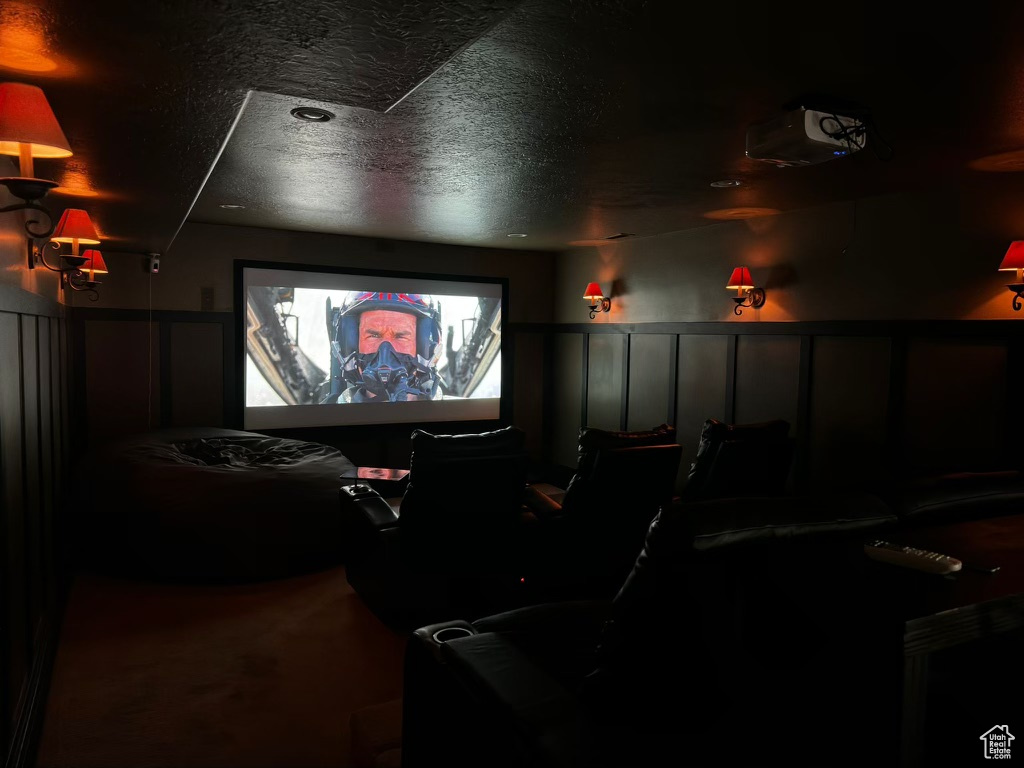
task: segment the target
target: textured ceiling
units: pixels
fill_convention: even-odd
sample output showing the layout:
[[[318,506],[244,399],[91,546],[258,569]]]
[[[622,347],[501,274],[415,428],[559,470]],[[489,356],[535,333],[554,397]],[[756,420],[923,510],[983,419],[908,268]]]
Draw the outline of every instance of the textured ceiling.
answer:
[[[49,56],[59,66],[50,72],[35,73],[0,67],[3,78],[42,86],[76,154],[68,161],[38,161],[36,174],[63,182],[70,170],[75,188],[96,193],[91,197],[50,195],[52,208],[84,207],[91,211],[104,237],[105,248],[163,252],[187,216],[250,89],[264,89],[301,98],[323,99],[381,111],[402,98],[452,56],[491,26],[515,2],[311,2],[299,0],[152,0],[137,2],[62,0],[5,0],[0,5],[0,64],[4,49],[32,47]]]
[[[986,154],[1024,149],[1024,57],[1012,37],[1024,19],[1018,3],[975,4],[970,14],[885,14],[892,6],[818,5],[812,13],[771,4],[537,0],[517,2],[303,2],[235,0],[130,3],[9,0],[0,5],[0,52],[42,33],[36,45],[59,65],[49,74],[0,69],[3,78],[42,85],[76,153],[72,159],[37,162],[37,173],[99,194],[92,198],[51,195],[52,207],[87,207],[113,250],[167,251],[184,220],[494,246],[558,249],[624,232],[645,236],[712,224],[711,210],[755,207],[787,210],[893,191],[959,182],[973,226],[1005,231],[1024,217],[1020,174],[976,171],[966,164]],[[814,93],[829,103],[855,102],[869,111],[883,138],[856,155],[810,167],[779,169],[744,157],[745,128]],[[337,116],[329,123],[304,123],[289,116],[293,106],[322,106]],[[712,189],[709,183],[726,177],[743,181],[737,189]]]

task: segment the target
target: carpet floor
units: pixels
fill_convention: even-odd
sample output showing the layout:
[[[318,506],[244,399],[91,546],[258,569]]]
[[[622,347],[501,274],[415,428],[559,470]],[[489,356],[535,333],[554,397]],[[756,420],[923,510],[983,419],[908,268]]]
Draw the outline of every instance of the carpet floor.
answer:
[[[388,629],[372,615],[347,583],[343,567],[329,570],[276,581],[241,585],[176,585],[129,581],[88,573],[78,574],[71,589],[54,666],[37,761],[38,768],[356,768],[351,762],[351,713],[401,697],[404,637]]]

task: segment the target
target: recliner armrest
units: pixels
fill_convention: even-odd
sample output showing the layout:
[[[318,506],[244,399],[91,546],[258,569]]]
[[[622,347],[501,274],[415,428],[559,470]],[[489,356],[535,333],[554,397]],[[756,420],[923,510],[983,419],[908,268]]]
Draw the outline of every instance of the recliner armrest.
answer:
[[[393,527],[397,525],[399,520],[399,512],[393,507],[383,498],[378,497],[373,502],[358,505],[358,509],[371,525],[378,530]]]
[[[522,759],[523,766],[576,766],[597,764],[593,757],[599,749],[600,740],[579,700],[567,688],[536,665],[509,640],[496,633],[482,633],[446,642],[441,649],[441,654],[451,672],[457,676],[490,723],[499,724],[511,739],[509,745]]]
[[[368,486],[355,485],[353,486],[343,486],[340,490],[341,502],[350,508],[357,518],[357,525],[366,526],[378,530],[398,525],[399,513],[386,500]]]
[[[524,499],[524,505],[532,511],[541,519],[562,513],[562,504],[550,496],[539,488],[529,484],[526,488]]]
[[[706,551],[742,545],[809,537],[845,537],[850,540],[894,527],[898,519],[883,500],[871,493],[813,495],[800,496],[732,497],[682,503],[680,508],[685,517],[695,551]]]
[[[1016,469],[984,472],[957,472],[922,478],[908,482],[885,493],[885,498],[902,522],[911,524],[944,523],[1014,514],[1019,512],[1024,501],[1024,474]]]
[[[482,617],[473,621],[471,625],[480,633],[491,632],[516,635],[527,634],[544,634],[549,642],[552,636],[578,635],[584,637],[597,637],[603,624],[609,617],[611,605],[607,600],[582,599],[533,604]]]

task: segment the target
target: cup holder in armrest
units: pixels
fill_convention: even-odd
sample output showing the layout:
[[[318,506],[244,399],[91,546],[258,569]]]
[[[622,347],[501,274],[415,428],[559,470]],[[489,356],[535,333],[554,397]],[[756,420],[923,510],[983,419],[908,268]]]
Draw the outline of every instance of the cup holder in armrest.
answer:
[[[356,499],[370,497],[377,495],[375,490],[368,484],[355,483],[351,484],[342,485],[340,489],[344,493],[349,497]]]
[[[422,649],[432,655],[436,661],[441,662],[440,652],[442,648],[448,641],[477,634],[477,630],[467,621],[457,619],[424,626],[414,630],[413,636]]]
[[[466,637],[475,634],[472,630],[461,626],[448,626],[435,631],[431,636],[436,643],[442,644],[450,640],[461,637]]]

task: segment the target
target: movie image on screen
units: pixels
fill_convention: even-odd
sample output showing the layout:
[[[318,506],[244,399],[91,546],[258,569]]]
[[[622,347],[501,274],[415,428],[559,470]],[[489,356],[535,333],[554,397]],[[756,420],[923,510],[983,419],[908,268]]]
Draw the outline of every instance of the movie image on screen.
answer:
[[[245,308],[244,429],[361,424],[493,419],[499,418],[502,374],[501,353],[502,287],[500,283],[401,277],[385,273],[379,275],[255,268],[241,270]]]

